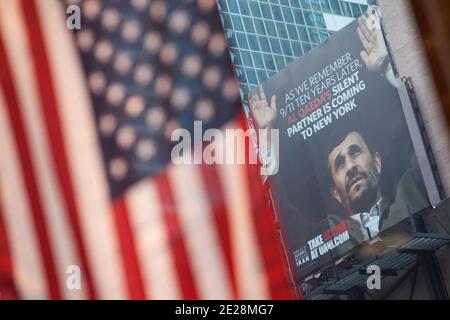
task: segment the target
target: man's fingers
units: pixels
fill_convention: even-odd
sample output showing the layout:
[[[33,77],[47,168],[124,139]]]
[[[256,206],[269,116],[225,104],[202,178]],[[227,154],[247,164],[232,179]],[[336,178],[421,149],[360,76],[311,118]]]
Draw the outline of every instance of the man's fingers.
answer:
[[[261,100],[266,101],[267,101],[266,95],[265,94],[264,89],[262,85],[260,85],[259,88],[259,92]]]
[[[380,29],[381,29],[381,22],[380,18],[376,12],[370,14],[367,20],[367,25],[369,30]]]
[[[254,111],[258,109],[259,99],[257,99],[257,95],[253,93],[249,93],[248,95],[248,99],[251,111]]]
[[[376,17],[374,15],[370,14],[368,18],[364,19],[363,20],[364,23],[368,31],[371,32],[376,29]]]
[[[252,108],[254,106],[254,102],[253,95],[252,93],[248,93],[247,96],[250,108]]]
[[[378,40],[380,40],[379,38],[380,36],[382,40],[382,35],[379,35],[375,32],[374,31],[371,37],[369,48],[371,50],[367,51],[370,53],[376,44],[378,44],[377,46],[380,50],[380,43],[382,42]]]
[[[358,28],[367,41],[369,42],[370,40],[371,33],[367,26],[367,19],[365,16],[361,16],[358,20]]]
[[[361,51],[361,55],[360,53],[361,58],[367,67],[369,69],[370,69],[369,66],[369,57],[366,51]]]
[[[270,108],[274,111],[276,112],[277,108],[276,103],[276,95],[273,95],[271,99],[271,103]]]
[[[362,32],[359,27],[357,30],[357,32],[358,36],[364,48],[367,52],[370,52],[371,47],[370,44],[362,33]]]
[[[253,95],[254,102],[255,101],[258,105],[261,101],[261,98],[260,98],[258,93],[256,91]]]

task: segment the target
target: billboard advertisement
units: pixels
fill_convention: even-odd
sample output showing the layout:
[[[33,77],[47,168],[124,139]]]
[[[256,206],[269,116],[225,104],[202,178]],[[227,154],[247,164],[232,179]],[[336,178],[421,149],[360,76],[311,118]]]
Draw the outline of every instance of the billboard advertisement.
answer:
[[[397,225],[409,217],[408,212],[416,213],[429,206],[429,201],[406,122],[396,85],[395,77],[381,29],[380,17],[377,11],[373,11],[351,23],[322,44],[275,75],[249,94],[249,122],[257,129],[279,129],[279,141],[272,141],[269,135],[259,135],[259,153],[263,167],[262,173],[270,186],[277,215],[280,221],[285,247],[294,275],[303,276],[330,261],[330,253],[335,257],[342,256],[360,245],[382,236],[384,231]],[[275,149],[278,153],[277,157],[271,156]]]

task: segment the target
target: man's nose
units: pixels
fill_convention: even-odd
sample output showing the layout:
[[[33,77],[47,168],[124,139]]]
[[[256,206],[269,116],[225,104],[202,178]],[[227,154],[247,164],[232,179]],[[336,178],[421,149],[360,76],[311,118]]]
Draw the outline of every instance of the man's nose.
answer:
[[[357,166],[356,161],[352,158],[354,157],[347,157],[346,162],[346,172],[350,172],[354,170]]]

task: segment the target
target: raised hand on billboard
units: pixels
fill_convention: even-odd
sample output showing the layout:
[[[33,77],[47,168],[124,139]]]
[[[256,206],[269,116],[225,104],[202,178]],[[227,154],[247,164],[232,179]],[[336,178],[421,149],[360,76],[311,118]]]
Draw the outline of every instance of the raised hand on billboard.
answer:
[[[366,15],[361,16],[358,20],[358,25],[357,32],[360,40],[365,50],[361,51],[361,57],[367,67],[370,71],[386,73],[381,68],[388,56],[388,52],[384,40],[382,32],[380,19],[376,12],[371,11]]]
[[[263,88],[262,86],[259,86],[259,94],[250,94],[249,100],[250,108],[252,112],[254,119],[258,129],[270,129],[277,116],[276,99],[276,95],[272,96],[270,104],[269,104]]]

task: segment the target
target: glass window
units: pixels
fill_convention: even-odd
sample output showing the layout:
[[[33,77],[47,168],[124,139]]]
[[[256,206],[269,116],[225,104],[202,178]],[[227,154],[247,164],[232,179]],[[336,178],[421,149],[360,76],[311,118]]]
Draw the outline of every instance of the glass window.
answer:
[[[298,24],[305,25],[305,21],[301,10],[295,9],[293,11],[294,18],[296,23]]]
[[[229,11],[233,13],[239,14],[239,10],[236,0],[229,0],[227,1],[228,5]]]
[[[359,5],[357,4],[353,4],[352,2],[351,7],[353,13],[353,17],[357,18],[358,17],[362,15],[361,9]]]
[[[267,19],[272,19],[272,16],[271,11],[269,5],[265,3],[260,3],[260,5],[263,17]]]
[[[230,15],[226,13],[222,15],[223,18],[223,22],[226,29],[227,28],[233,30],[233,28]]]
[[[261,69],[265,69],[264,63],[263,60],[261,53],[257,52],[252,52],[253,60],[255,67]]]
[[[262,17],[258,2],[254,1],[252,1],[249,3],[252,15],[252,16],[257,17]]]
[[[249,48],[252,50],[260,50],[259,44],[256,36],[248,34],[247,37],[248,42],[249,44]]]
[[[316,23],[317,26],[322,28],[326,29],[326,25],[325,20],[322,14],[320,14],[314,13],[314,15]]]
[[[296,29],[298,29],[300,40],[306,42],[310,42],[309,35],[308,37],[307,29],[304,27],[300,26]]]
[[[306,21],[306,25],[309,26],[314,26],[312,27],[316,26],[314,19],[314,16],[312,12],[310,11],[304,11],[304,16]]]
[[[247,82],[247,78],[242,69],[240,67],[238,70],[237,68],[236,74],[237,78],[240,83],[245,84]]]
[[[244,29],[242,21],[240,16],[238,15],[231,15],[232,20],[235,32],[236,31],[244,31]]]
[[[270,37],[269,39],[273,53],[282,54],[281,45],[280,47],[279,39],[277,38]]]
[[[238,65],[241,65],[242,67],[243,64],[241,56],[239,50],[237,49],[232,48],[231,50],[232,54],[232,57],[234,57],[234,61],[233,62]]]
[[[310,36],[311,42],[313,42],[315,44],[319,44],[320,42],[319,34],[318,33],[317,29],[313,28],[309,28],[308,31]]]
[[[276,70],[276,66],[275,65],[274,60],[271,54],[264,54],[264,62],[267,69],[272,70]]]
[[[334,32],[328,30],[324,17],[324,13],[333,14],[352,18],[357,17],[364,13],[368,6],[353,0],[217,0],[225,30],[230,46],[231,55],[234,63],[239,68],[239,75],[238,79],[241,84],[241,93],[257,85],[309,51],[314,47],[326,41]]]
[[[301,45],[300,42],[294,41],[292,41],[291,44],[294,52],[293,53],[295,57],[299,57],[303,56],[304,53]]]
[[[276,31],[274,22],[269,20],[265,20],[264,22],[266,27],[267,33],[268,36],[277,37],[277,33]]]
[[[340,1],[341,7],[342,10],[344,15],[350,17],[352,17],[352,14],[351,9],[349,3],[344,1]]]
[[[292,9],[287,7],[283,7],[282,9],[284,18],[285,21],[289,23],[295,23],[294,16],[293,18],[293,13]]]
[[[332,9],[333,13],[338,15],[342,15],[342,13],[339,3],[339,1],[333,0],[334,1],[330,1],[330,2]]]
[[[316,11],[321,12],[321,9],[319,0],[310,0],[310,2],[312,9]]]
[[[328,0],[320,0],[322,11],[326,13],[330,13],[332,12],[331,7]]]
[[[290,40],[291,39],[295,40],[299,40],[298,34],[296,29],[295,26],[296,25],[288,24],[287,25],[287,29]]]
[[[268,79],[267,74],[268,73],[264,70],[261,70],[257,69],[256,71],[258,76],[258,84],[262,83],[263,82]]]
[[[271,50],[268,38],[266,37],[260,36],[258,37],[261,48],[261,51],[266,52],[271,52]]]
[[[311,44],[308,42],[302,42],[301,45],[302,43],[303,50],[305,54],[311,50],[312,48]]]
[[[277,22],[276,25],[278,33],[278,36],[281,38],[288,39],[288,34],[286,28],[285,23],[283,23]]]
[[[246,0],[238,0],[239,2],[240,11],[242,15],[250,15],[250,9],[248,5],[248,1]]]
[[[223,12],[228,12],[228,7],[226,1],[227,0],[218,0],[218,6],[220,11]]]
[[[259,35],[264,35],[266,34],[266,30],[262,19],[254,19],[254,24],[256,29],[256,33]]]
[[[235,33],[233,33],[233,36],[229,38],[229,43],[231,47],[237,48],[238,46],[237,39]]]
[[[244,33],[242,33],[236,32],[237,40],[238,38],[239,47],[243,49],[249,49],[248,43],[246,37]]]
[[[284,55],[291,56],[293,56],[293,53],[290,44],[290,42],[286,40],[280,40],[282,48]]]
[[[290,56],[285,56],[286,63],[287,65],[291,64],[294,60],[294,57]]]
[[[256,33],[255,30],[252,19],[248,17],[242,17],[242,18],[246,32],[251,33]]]
[[[281,10],[281,7],[276,5],[273,5],[271,6],[274,20],[279,21],[284,21]]]
[[[251,55],[249,51],[245,50],[241,50],[241,54],[244,65],[248,67],[253,67],[253,65]]]
[[[283,56],[279,55],[274,55],[274,59],[277,69],[275,70],[279,71],[281,70],[286,66]]]
[[[309,0],[300,0],[302,8],[304,9],[311,10],[311,8]]]
[[[325,30],[319,30],[320,42],[325,42],[328,38],[328,32]]]
[[[299,8],[301,8],[300,0],[290,0],[291,6]]]

